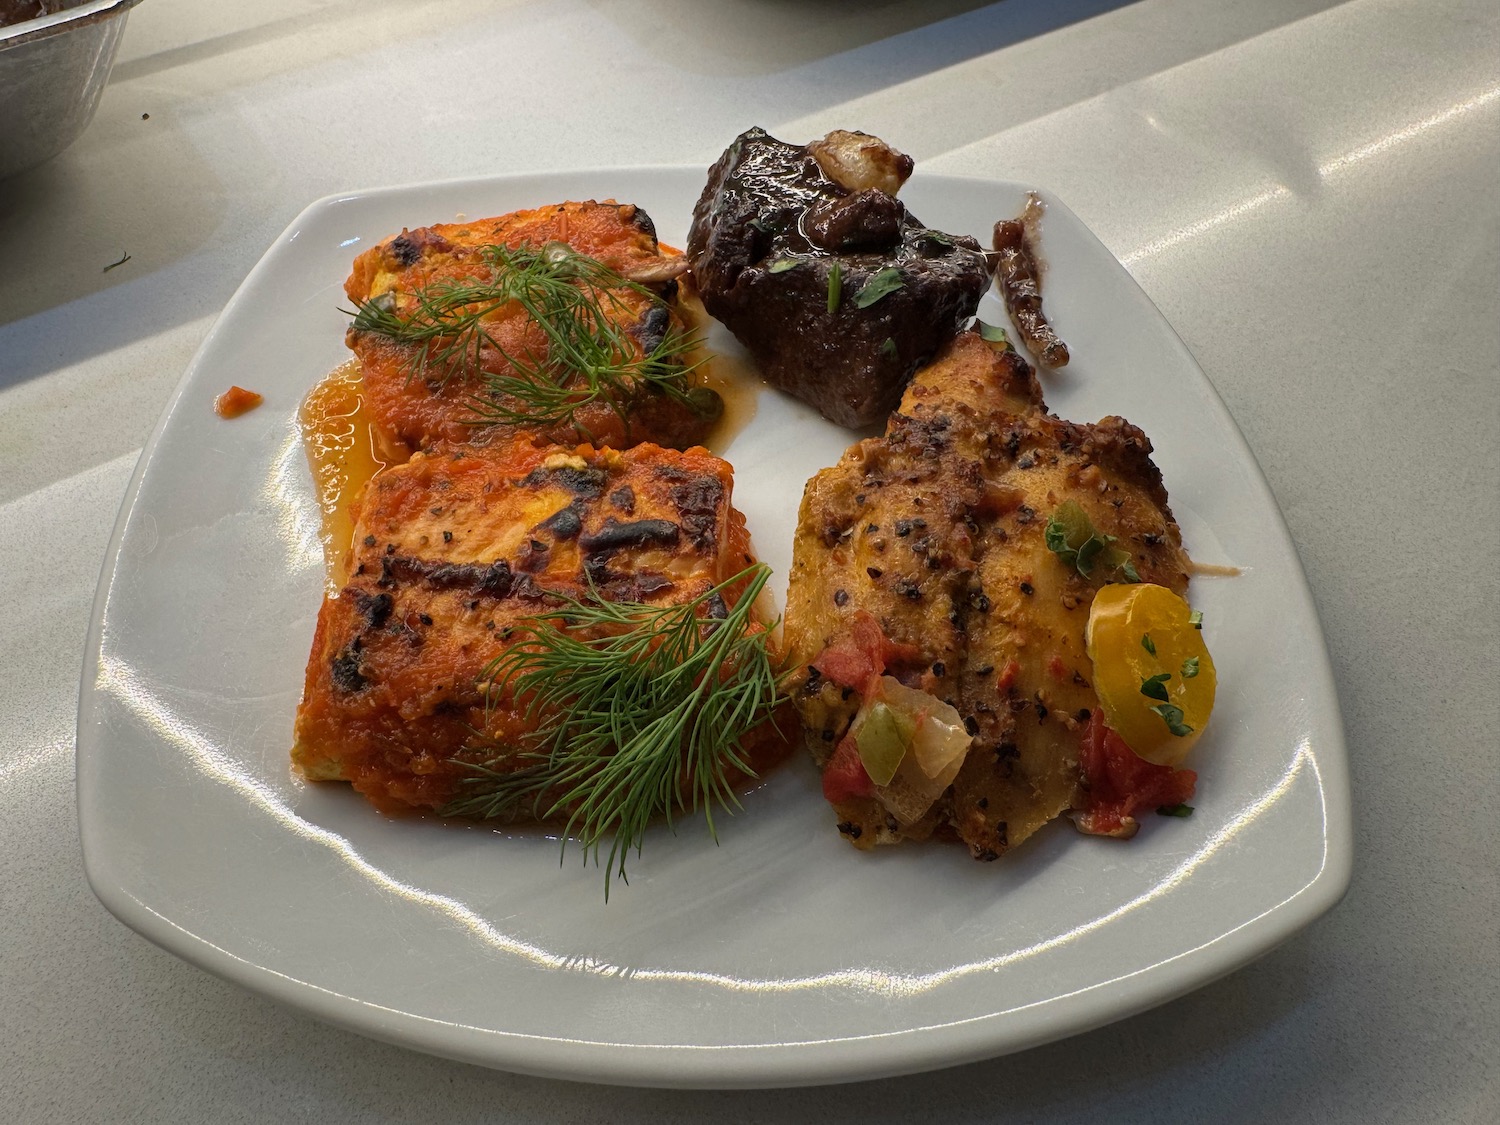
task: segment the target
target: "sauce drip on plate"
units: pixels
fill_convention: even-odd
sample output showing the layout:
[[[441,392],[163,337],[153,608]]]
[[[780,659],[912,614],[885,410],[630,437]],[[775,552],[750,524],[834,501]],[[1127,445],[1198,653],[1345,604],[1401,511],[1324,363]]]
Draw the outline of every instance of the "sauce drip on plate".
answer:
[[[391,455],[383,446],[364,407],[363,387],[358,361],[351,360],[337,367],[311,390],[300,408],[298,421],[308,459],[322,517],[322,535],[330,595],[335,595],[347,579],[346,568],[354,531],[351,507],[366,483],[389,465],[405,458]]]

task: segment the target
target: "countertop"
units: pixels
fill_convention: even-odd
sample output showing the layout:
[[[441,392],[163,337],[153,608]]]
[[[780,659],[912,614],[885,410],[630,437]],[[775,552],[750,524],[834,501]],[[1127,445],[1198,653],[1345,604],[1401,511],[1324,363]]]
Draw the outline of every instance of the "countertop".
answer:
[[[1500,1119],[1500,831],[1500,660],[1500,200],[1500,11],[1491,0],[1007,1],[993,4],[644,0],[269,0],[249,7],[148,0],[134,11],[96,121],[68,152],[0,188],[0,794],[0,1103],[14,1122],[774,1120],[1487,1122]],[[349,188],[506,172],[640,164],[708,165],[732,136],[754,123],[793,140],[848,126],[879,134],[915,156],[921,170],[1035,182],[1055,190],[1128,268],[1193,352],[1254,449],[1289,523],[1322,619],[1345,720],[1356,810],[1355,878],[1343,903],[1262,959],[1183,998],[1101,1029],[1009,1057],[906,1078],[796,1091],[701,1092],[616,1089],[514,1076],[416,1054],[325,1026],[174,959],[121,925],[96,901],[82,874],[74,796],[74,726],[85,631],[109,532],[143,442],[214,318],[273,238],[311,199]]]

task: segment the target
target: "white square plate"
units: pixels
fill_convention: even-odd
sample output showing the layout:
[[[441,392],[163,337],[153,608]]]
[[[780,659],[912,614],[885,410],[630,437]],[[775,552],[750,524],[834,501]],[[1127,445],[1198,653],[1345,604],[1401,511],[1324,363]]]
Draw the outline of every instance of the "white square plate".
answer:
[[[532,1074],[643,1085],[738,1086],[833,1082],[935,1068],[1024,1048],[1126,1016],[1194,988],[1258,956],[1333,905],[1348,886],[1352,845],[1343,733],[1319,625],[1294,548],[1254,458],[1195,361],[1126,272],[1068,210],[1052,198],[1042,227],[1049,313],[1076,358],[1065,372],[1043,381],[1053,411],[1083,421],[1120,413],[1150,433],[1188,547],[1199,562],[1236,564],[1244,574],[1193,582],[1221,679],[1216,716],[1190,762],[1201,774],[1192,818],[1152,818],[1133,842],[1087,838],[1058,823],[996,864],[975,864],[960,847],[914,846],[860,855],[840,837],[801,754],[752,792],[712,845],[699,817],[673,834],[657,827],[606,905],[602,873],[548,835],[382,817],[345,786],[305,784],[289,772],[288,747],[323,579],[317,511],[294,419],[305,391],[345,357],[342,283],[354,254],[401,228],[573,199],[614,197],[644,206],[668,243],[680,245],[705,175],[698,169],[635,169],[526,176],[416,186],[337,196],[311,205],[274,244],[234,297],[188,370],[138,464],[101,577],[81,694],[78,744],[79,802],[87,876],[105,905],[148,938],[204,968],[350,1029],[438,1054]],[[794,518],[805,479],[838,458],[851,436],[770,391],[725,449],[760,553],[785,583]],[[1021,185],[918,176],[902,194],[918,217],[941,229],[984,236],[996,219],[1020,213]],[[233,383],[263,392],[265,405],[232,423],[214,416],[213,398]],[[1006,323],[993,294],[980,316]]]

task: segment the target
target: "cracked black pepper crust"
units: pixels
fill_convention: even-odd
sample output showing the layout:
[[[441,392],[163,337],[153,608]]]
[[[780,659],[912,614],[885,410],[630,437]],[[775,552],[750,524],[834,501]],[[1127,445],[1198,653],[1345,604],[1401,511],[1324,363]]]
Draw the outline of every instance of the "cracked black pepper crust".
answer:
[[[977,860],[995,859],[1071,806],[1078,786],[1077,731],[1096,705],[1083,635],[1096,583],[1063,566],[1043,541],[1047,519],[1066,498],[1080,502],[1101,532],[1117,536],[1144,580],[1184,592],[1187,562],[1146,435],[1120,418],[1089,425],[1061,420],[1046,411],[1034,373],[1019,355],[967,332],[915,377],[883,437],[858,442],[839,463],[808,482],[799,515],[786,623],[792,661],[808,668],[860,611],[873,613],[886,637],[910,654],[887,673],[956,706],[975,741],[954,784],[921,821],[898,824],[875,799],[855,799],[835,807],[843,835],[860,848],[933,835],[963,841]],[[860,694],[815,674],[804,674],[795,698],[815,762],[825,766],[861,704]]]

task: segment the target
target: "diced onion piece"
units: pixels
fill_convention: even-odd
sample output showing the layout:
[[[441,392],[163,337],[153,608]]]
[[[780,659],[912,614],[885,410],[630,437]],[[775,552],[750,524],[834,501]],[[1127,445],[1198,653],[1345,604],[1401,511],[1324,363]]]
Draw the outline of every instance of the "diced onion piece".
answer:
[[[972,741],[957,710],[931,694],[905,686],[893,677],[881,676],[875,694],[881,701],[870,708],[883,706],[899,721],[903,719],[910,724],[907,739],[909,751],[904,753],[891,777],[885,783],[876,778],[876,797],[902,823],[909,824],[920,818],[953,782],[961,767]]]
[[[952,713],[957,722],[946,722],[934,712],[928,714],[925,721],[919,725],[913,740],[913,756],[919,766],[928,777],[935,779],[947,778],[945,785],[949,783],[966,755],[972,740],[956,711],[945,704],[939,704],[943,709]]]
[[[948,770],[954,761],[961,761],[972,741],[957,710],[929,693],[907,687],[893,677],[883,676],[879,682],[878,693],[894,711],[911,717],[914,729],[911,739],[911,747],[917,763],[928,778],[937,778]]]
[[[1201,631],[1193,625],[1189,604],[1168,589],[1154,584],[1117,584],[1103,586],[1094,597],[1086,634],[1087,651],[1094,668],[1093,680],[1107,723],[1139,757],[1154,764],[1175,767],[1183,761],[1209,721],[1216,690],[1216,673]]]
[[[808,144],[807,149],[828,178],[851,192],[874,188],[894,197],[910,175],[914,165],[912,159],[887,144],[879,138],[859,132],[834,130],[821,139]]]
[[[856,724],[855,735],[861,761],[875,786],[889,785],[910,748],[915,725],[909,717],[897,713],[880,700],[863,713],[861,722]]]

